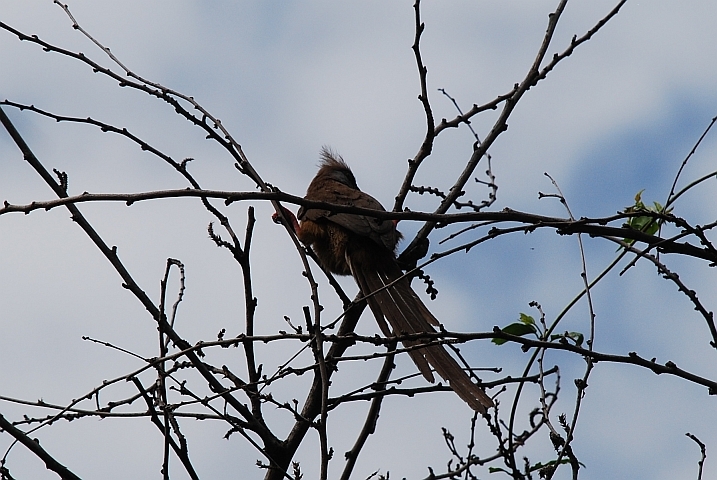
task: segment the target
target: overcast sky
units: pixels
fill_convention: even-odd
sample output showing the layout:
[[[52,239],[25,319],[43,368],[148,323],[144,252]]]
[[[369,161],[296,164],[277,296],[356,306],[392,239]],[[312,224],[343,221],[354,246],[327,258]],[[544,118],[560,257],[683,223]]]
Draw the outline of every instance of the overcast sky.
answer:
[[[285,192],[302,195],[315,172],[320,146],[331,145],[349,162],[360,185],[390,209],[406,168],[423,140],[425,125],[413,52],[414,20],[411,1],[323,2],[72,0],[69,5],[78,22],[136,73],[191,96],[223,121],[262,177]],[[538,200],[538,192],[554,191],[544,171],[557,180],[576,217],[609,215],[628,206],[640,189],[646,202],[665,201],[678,167],[717,111],[717,4],[709,1],[628,1],[618,16],[526,94],[491,152],[499,190],[495,211],[505,207],[549,215],[566,215],[555,199]],[[81,339],[95,337],[148,357],[157,355],[155,324],[137,300],[123,288],[115,271],[63,209],[0,216],[0,396],[65,405],[103,382],[141,366],[142,361]],[[717,473],[717,407],[705,389],[629,366],[599,364],[590,379],[574,447],[585,467],[580,478],[696,479],[699,448],[683,435],[690,431],[708,445],[705,479]],[[125,128],[178,160],[194,157],[189,168],[205,189],[254,190],[254,185],[234,168],[231,158],[163,103],[92,72],[87,66],[0,31],[0,98],[30,104],[63,115],[95,118]],[[196,200],[179,199],[133,204],[84,204],[80,209],[125,263],[141,287],[157,300],[166,258],[179,258],[187,268],[187,289],[177,328],[190,343],[241,332],[243,300],[239,267],[207,238],[206,226],[212,219]],[[429,95],[437,119],[455,117],[455,108],[437,89],[445,88],[465,110],[508,92],[530,67],[557,1],[432,1],[424,2],[423,59],[428,68]],[[428,306],[449,330],[483,331],[515,321],[534,299],[552,320],[581,288],[578,240],[546,231],[498,239],[429,267],[440,293]],[[705,323],[686,300],[649,265],[640,263],[621,278],[614,273],[594,290],[597,325],[596,350],[624,355],[633,350],[713,379],[717,370]],[[188,186],[174,170],[127,140],[86,125],[59,123],[3,106],[44,166],[68,172],[70,194],[153,190]],[[439,427],[447,426],[464,447],[471,411],[449,392],[414,399],[390,398],[385,402],[377,431],[359,459],[355,478],[389,470],[392,478],[423,478],[431,467],[440,473],[449,457]],[[83,478],[159,478],[162,438],[148,420],[84,419],[56,424],[36,434],[43,446]],[[258,219],[253,255],[255,293],[258,298],[257,334],[286,329],[284,314],[300,323],[309,294],[298,257],[287,235],[270,221],[271,206],[255,201]],[[262,478],[254,463],[261,456],[238,436],[223,441],[226,426],[185,420],[191,455],[202,478]],[[1,0],[0,21],[69,50],[80,51],[109,67],[109,59],[73,27],[63,10],[49,0]],[[17,204],[54,197],[4,132],[0,132],[0,199]],[[447,189],[470,155],[473,141],[466,127],[442,133],[415,183]],[[592,27],[617,1],[568,2],[547,58]],[[352,405],[329,416],[334,450],[331,477],[337,477],[368,405]],[[528,357],[515,346],[476,342],[461,349],[475,366],[501,366],[504,374],[518,375]],[[711,311],[716,303],[714,272],[704,264],[667,257],[668,261]],[[715,185],[707,185],[682,198],[674,211],[696,224],[715,220]],[[575,394],[573,379],[583,374],[582,360],[548,353],[547,364],[561,363],[564,397],[553,413],[571,412]],[[706,139],[683,173],[682,184],[716,169],[717,135]],[[17,479],[54,478],[35,457],[15,446],[7,463]],[[332,388],[342,392],[374,378],[380,364],[343,365]],[[593,278],[615,257],[614,243],[585,238],[589,277]],[[308,479],[319,471],[315,434],[297,456]],[[588,331],[587,307],[583,302],[567,317],[562,329]],[[290,357],[285,345],[261,351],[260,360],[271,371]],[[0,401],[0,413],[13,420],[48,413]],[[303,399],[307,377],[276,390],[282,400]],[[246,203],[225,208],[238,232],[245,228]],[[546,433],[527,453],[535,461],[551,459]],[[406,202],[410,209],[432,211],[436,199],[414,195]],[[322,283],[322,300],[330,318],[339,314],[340,305]],[[220,351],[216,360],[241,369],[241,351]],[[482,138],[497,115],[493,111],[472,121]],[[477,454],[491,455],[493,444],[488,432],[479,432]],[[102,395],[102,401],[133,394],[129,384]],[[358,332],[376,334],[375,321],[365,314]],[[467,190],[475,202],[483,199],[486,192],[473,182]],[[292,419],[276,415],[276,427],[283,436]],[[446,234],[437,230],[431,238],[434,252]],[[397,375],[416,370],[402,357]],[[400,223],[409,238],[419,224]],[[342,282],[351,296],[356,290],[350,278]],[[2,435],[0,451],[6,450],[10,437]],[[522,406],[532,408],[535,390]]]

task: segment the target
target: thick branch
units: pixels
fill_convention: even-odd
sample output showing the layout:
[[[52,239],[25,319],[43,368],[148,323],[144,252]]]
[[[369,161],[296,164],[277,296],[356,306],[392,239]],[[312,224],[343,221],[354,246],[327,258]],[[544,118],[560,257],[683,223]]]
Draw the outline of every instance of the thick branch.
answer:
[[[39,441],[29,438],[24,432],[17,428],[0,414],[0,429],[8,433],[27,448],[45,463],[47,469],[55,472],[64,480],[80,480],[80,478],[66,467],[53,458],[48,452],[41,447]]]

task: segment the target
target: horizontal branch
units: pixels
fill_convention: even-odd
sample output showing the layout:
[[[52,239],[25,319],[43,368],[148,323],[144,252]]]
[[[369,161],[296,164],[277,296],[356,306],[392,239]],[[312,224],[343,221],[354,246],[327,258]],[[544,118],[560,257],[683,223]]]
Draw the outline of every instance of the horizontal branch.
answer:
[[[664,365],[657,363],[654,359],[650,360],[640,357],[636,352],[629,352],[627,356],[603,353],[589,350],[567,343],[541,341],[508,334],[502,331],[499,327],[495,326],[492,332],[459,333],[446,331],[406,335],[387,338],[353,335],[349,337],[351,340],[377,344],[386,344],[397,341],[424,339],[454,339],[460,341],[466,341],[480,339],[491,339],[498,338],[523,345],[526,348],[538,348],[569,351],[592,359],[595,363],[601,361],[615,363],[631,364],[647,368],[657,374],[670,374],[700,385],[708,387],[710,395],[717,395],[717,381],[702,377],[677,367],[673,361],[667,361]],[[328,342],[336,338],[332,336],[327,336]]]
[[[710,395],[717,395],[717,382],[694,374],[680,368],[672,361],[667,361],[664,365],[657,363],[655,359],[649,360],[639,356],[636,352],[629,352],[627,356],[608,354],[589,350],[566,343],[549,342],[529,339],[504,333],[498,327],[494,327],[493,338],[502,338],[512,342],[519,343],[528,348],[540,348],[569,351],[590,358],[596,363],[600,361],[615,363],[621,363],[637,365],[651,370],[657,374],[670,374],[700,385],[708,387]],[[474,334],[457,334],[456,338],[470,337]]]
[[[668,374],[680,377],[694,383],[708,387],[710,394],[717,394],[717,382],[679,368],[671,361],[667,361],[664,365],[641,357],[636,352],[629,352],[627,356],[608,354],[589,350],[567,343],[541,341],[508,334],[502,331],[499,327],[495,326],[491,332],[474,332],[466,333],[445,331],[439,332],[430,332],[402,335],[390,337],[355,335],[326,335],[323,341],[335,343],[347,342],[351,343],[360,342],[376,345],[386,345],[398,341],[402,342],[408,340],[435,340],[465,342],[473,340],[497,338],[520,344],[527,348],[539,348],[569,351],[592,359],[596,362],[600,361],[631,364],[647,368],[658,374]],[[312,335],[304,334],[281,334],[275,335],[250,337],[241,335],[234,339],[208,342],[200,342],[190,350],[196,350],[213,346],[224,346],[247,341],[262,342],[268,342],[281,339],[293,339],[305,342],[311,339]],[[176,358],[189,352],[183,351],[173,354],[163,359],[152,359],[158,361]]]
[[[21,421],[11,422],[15,425],[38,423],[45,422],[49,420],[65,419],[71,421],[84,417],[113,418],[142,418],[151,416],[150,412],[146,411],[113,412],[100,409],[98,410],[82,409],[73,407],[68,409],[65,406],[52,404],[42,401],[32,401],[7,397],[0,397],[0,400],[13,403],[52,410],[58,410],[64,412],[59,415],[52,415],[42,418],[34,418],[26,416]],[[177,417],[190,418],[196,420],[225,420],[224,416],[198,412],[189,412],[173,411],[173,415]]]
[[[382,390],[376,390],[365,393],[351,393],[334,398],[328,399],[331,410],[342,403],[365,400],[371,400],[374,398],[392,395],[396,395],[412,397],[418,394],[442,391],[453,391],[451,387],[442,383],[432,385],[413,388],[400,388],[392,387]],[[516,378],[509,376],[493,381],[483,382],[479,385],[485,389],[513,383],[538,383],[541,374],[534,374],[536,375]],[[558,372],[558,367],[556,366],[542,373],[542,376],[547,376],[552,375]],[[367,388],[375,389],[378,385],[374,383]]]
[[[364,215],[382,219],[425,221],[438,222],[445,225],[466,222],[488,221],[495,222],[516,222],[526,224],[534,228],[553,228],[560,234],[566,235],[584,233],[598,237],[615,237],[631,239],[659,247],[661,252],[683,254],[717,263],[717,256],[709,248],[700,248],[688,243],[681,243],[625,227],[609,227],[607,223],[635,216],[650,216],[650,212],[621,213],[610,217],[571,219],[546,216],[516,211],[506,208],[497,212],[472,212],[449,214],[403,211],[405,212],[389,212],[309,200],[283,192],[240,192],[186,188],[184,189],[166,190],[135,193],[93,194],[86,192],[82,194],[45,201],[36,201],[29,204],[15,205],[5,201],[0,211],[0,215],[15,212],[29,213],[40,209],[49,210],[56,207],[79,203],[104,201],[125,202],[128,206],[140,201],[183,197],[224,199],[227,205],[238,201],[255,200],[280,201],[310,208],[327,210],[338,213],[350,213]]]

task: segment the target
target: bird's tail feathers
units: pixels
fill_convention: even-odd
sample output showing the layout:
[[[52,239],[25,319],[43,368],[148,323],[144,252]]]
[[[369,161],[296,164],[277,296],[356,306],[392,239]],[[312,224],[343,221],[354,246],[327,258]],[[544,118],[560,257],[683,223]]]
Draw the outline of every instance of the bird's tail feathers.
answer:
[[[384,335],[418,334],[436,331],[433,326],[441,325],[411,288],[407,278],[396,281],[403,274],[395,264],[390,264],[381,269],[371,268],[362,268],[349,262],[352,273],[364,295]],[[430,345],[417,349],[410,349],[408,353],[425,378],[432,383],[434,379],[431,366],[472,409],[484,413],[487,407],[495,406],[492,399],[477,385],[471,379],[450,354],[440,345]],[[427,340],[404,340],[403,345],[408,348],[419,346]],[[388,330],[387,319],[393,331]]]
[[[369,292],[378,292],[373,295],[367,296],[366,300],[375,317],[380,328],[385,336],[389,337],[402,332],[408,333],[412,331],[409,320],[398,308],[387,289],[380,290],[385,287],[378,275],[368,273],[363,269],[356,269],[352,266],[352,273],[365,297]],[[412,349],[407,352],[424,377],[432,384],[435,380],[431,368],[422,351],[417,349]],[[420,341],[406,340],[402,342],[404,346],[409,348],[419,344]],[[391,325],[393,332],[386,323],[386,317]]]

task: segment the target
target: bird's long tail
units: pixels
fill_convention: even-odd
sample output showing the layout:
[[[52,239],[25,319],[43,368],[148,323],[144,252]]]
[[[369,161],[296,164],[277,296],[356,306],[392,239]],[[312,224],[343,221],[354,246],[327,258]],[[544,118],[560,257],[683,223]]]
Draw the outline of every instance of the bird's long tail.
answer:
[[[402,274],[398,266],[391,262],[382,262],[381,268],[361,268],[365,265],[351,264],[352,273],[367,301],[382,331],[386,336],[435,332],[434,327],[440,324],[411,288],[408,280],[404,278],[387,288],[384,288],[399,278]],[[430,382],[434,382],[431,366],[445,380],[461,399],[465,401],[473,410],[484,413],[488,407],[495,406],[492,400],[479,386],[474,383],[452,356],[440,345],[419,346],[428,340],[406,340],[402,342],[414,362],[425,378]],[[389,330],[386,319],[393,330]]]

